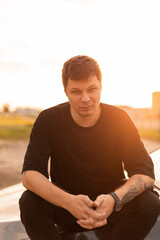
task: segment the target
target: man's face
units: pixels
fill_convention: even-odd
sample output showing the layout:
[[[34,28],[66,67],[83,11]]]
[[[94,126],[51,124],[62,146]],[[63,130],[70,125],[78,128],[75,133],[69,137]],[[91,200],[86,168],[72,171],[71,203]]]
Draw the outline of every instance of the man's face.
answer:
[[[72,112],[81,116],[82,117],[87,117],[93,115],[98,109],[100,101],[101,91],[101,84],[99,80],[98,80],[96,76],[91,76],[86,80],[87,79],[77,81],[69,79],[68,82],[66,89],[66,94],[69,100]]]

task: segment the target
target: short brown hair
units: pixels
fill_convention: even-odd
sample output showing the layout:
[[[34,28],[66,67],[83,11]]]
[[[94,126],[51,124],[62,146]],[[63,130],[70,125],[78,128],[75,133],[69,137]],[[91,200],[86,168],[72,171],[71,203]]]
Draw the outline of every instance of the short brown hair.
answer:
[[[64,88],[65,90],[68,83],[68,79],[75,80],[79,80],[86,79],[91,76],[93,75],[94,77],[94,74],[101,83],[102,77],[102,76],[100,68],[97,62],[92,58],[88,56],[83,55],[79,55],[74,57],[73,57],[66,61],[63,66],[62,71],[62,80]]]

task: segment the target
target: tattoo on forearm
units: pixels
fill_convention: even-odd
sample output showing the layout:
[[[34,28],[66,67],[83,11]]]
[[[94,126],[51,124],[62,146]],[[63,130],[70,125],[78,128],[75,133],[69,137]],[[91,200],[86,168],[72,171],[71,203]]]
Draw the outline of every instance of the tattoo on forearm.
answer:
[[[128,192],[124,195],[122,199],[123,203],[126,203],[134,198],[140,194],[147,189],[152,187],[152,182],[147,182],[149,183],[144,182],[144,180],[140,177],[138,177],[136,181],[138,183],[133,185],[135,186],[132,185]]]
[[[139,194],[138,193],[138,192],[136,187],[135,187],[133,188],[132,188],[123,196],[122,201],[124,203],[126,203],[132,199]]]

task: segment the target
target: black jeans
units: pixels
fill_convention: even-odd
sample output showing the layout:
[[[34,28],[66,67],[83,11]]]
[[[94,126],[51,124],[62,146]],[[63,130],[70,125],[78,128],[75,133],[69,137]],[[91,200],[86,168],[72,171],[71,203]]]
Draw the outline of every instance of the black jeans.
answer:
[[[160,213],[160,201],[158,195],[152,191],[148,190],[143,193],[134,199],[123,206],[122,210],[118,212],[114,212],[109,216],[107,225],[100,228],[104,231],[107,240],[143,240],[148,234],[155,223]],[[25,227],[27,233],[31,240],[60,240],[61,238],[55,225],[56,224],[61,225],[69,231],[83,231],[87,229],[82,228],[76,223],[76,219],[66,210],[51,204],[35,194],[28,190],[26,190],[22,195],[19,201],[20,208],[21,214],[21,220]],[[95,231],[97,238],[99,233]]]

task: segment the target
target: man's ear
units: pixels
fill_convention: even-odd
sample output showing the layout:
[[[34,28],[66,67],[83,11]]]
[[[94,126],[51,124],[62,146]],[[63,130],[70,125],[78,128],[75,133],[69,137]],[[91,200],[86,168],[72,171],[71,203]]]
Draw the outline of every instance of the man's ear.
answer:
[[[67,92],[65,87],[64,90],[64,91],[67,97]]]
[[[100,84],[100,90],[102,93],[102,84]]]
[[[102,82],[100,82],[101,89],[102,91]]]

